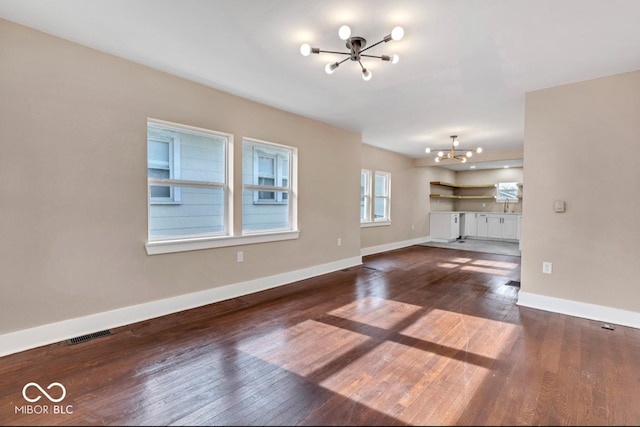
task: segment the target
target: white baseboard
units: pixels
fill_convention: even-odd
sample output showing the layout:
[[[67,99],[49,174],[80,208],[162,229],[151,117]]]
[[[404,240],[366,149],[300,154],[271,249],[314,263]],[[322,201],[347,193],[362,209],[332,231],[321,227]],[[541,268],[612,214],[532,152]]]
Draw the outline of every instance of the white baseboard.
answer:
[[[427,242],[429,238],[428,236],[409,240],[385,244],[383,245],[373,246],[361,249],[361,256],[365,256],[378,253],[389,251]]]
[[[578,317],[619,325],[636,328],[640,328],[640,313],[616,308],[575,301],[519,291],[517,305],[527,307]]]
[[[0,335],[0,357],[30,349],[54,343],[91,333],[118,327],[182,311],[284,285],[298,281],[362,264],[362,257],[360,256],[271,276],[224,286],[131,306],[62,321]]]

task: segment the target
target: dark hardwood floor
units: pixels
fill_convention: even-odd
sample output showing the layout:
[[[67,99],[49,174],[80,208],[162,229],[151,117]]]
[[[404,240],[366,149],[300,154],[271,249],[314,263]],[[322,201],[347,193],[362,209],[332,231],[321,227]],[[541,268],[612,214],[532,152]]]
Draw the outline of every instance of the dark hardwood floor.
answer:
[[[615,330],[603,329],[600,322],[516,306],[518,288],[507,283],[520,280],[520,257],[417,246],[364,257],[365,264],[271,290],[112,330],[114,334],[76,345],[59,343],[0,358],[0,425],[608,425],[640,425],[640,330],[615,325]],[[28,414],[22,391],[29,381],[45,386],[58,381],[66,390],[65,400],[54,404],[32,386],[26,395],[44,397],[31,405],[47,406],[49,414]],[[48,391],[53,398],[60,397],[60,387],[54,386]],[[55,404],[70,413],[53,413]]]

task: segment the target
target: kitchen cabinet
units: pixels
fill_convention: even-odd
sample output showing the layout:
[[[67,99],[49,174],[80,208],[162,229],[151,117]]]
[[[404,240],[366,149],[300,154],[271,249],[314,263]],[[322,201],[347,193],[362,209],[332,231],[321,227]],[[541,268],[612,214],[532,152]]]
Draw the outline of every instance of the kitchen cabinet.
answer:
[[[520,215],[492,213],[477,213],[476,216],[477,221],[476,228],[476,237],[483,238],[501,240],[518,240],[518,218]]]
[[[430,212],[430,239],[433,241],[450,242],[456,240],[460,235],[460,213],[454,212]]]
[[[502,216],[488,215],[487,218],[488,225],[487,232],[487,237],[494,239],[502,239]]]
[[[502,215],[501,237],[502,239],[517,240],[517,215]]]
[[[470,212],[466,212],[461,214],[461,228],[462,226],[461,236],[466,237],[475,237],[477,234],[477,213]]]
[[[476,216],[477,221],[476,228],[476,236],[478,237],[482,237],[487,238],[488,236],[488,214],[480,213],[479,212]]]

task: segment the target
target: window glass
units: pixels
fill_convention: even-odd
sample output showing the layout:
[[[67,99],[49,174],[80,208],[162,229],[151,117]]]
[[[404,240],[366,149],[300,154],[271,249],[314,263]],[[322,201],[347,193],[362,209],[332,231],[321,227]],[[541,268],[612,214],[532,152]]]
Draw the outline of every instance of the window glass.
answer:
[[[291,210],[296,208],[292,203],[291,160],[295,150],[291,147],[245,138],[243,142],[243,183],[242,224],[243,233],[248,233],[284,230],[289,230],[294,227],[291,221]]]
[[[158,239],[212,235],[227,234],[227,214],[228,208],[226,198],[227,187],[226,178],[227,153],[228,136],[217,132],[161,122],[149,121],[147,125],[147,161],[149,188],[149,221],[148,234],[150,240]]]
[[[496,195],[496,201],[501,202],[509,201],[510,202],[518,202],[518,186],[517,182],[501,182],[497,184]]]

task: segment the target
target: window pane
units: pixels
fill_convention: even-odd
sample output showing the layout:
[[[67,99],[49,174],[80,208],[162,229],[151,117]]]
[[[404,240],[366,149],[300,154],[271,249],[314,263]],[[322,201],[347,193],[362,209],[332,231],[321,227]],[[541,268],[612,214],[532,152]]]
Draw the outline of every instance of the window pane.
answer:
[[[360,202],[360,217],[361,221],[362,221],[367,219],[366,206],[365,198],[363,197],[361,197]]]
[[[288,189],[293,185],[291,181],[292,174],[290,168],[293,154],[295,149],[259,141],[244,139],[242,148],[243,186],[253,186],[254,188],[244,188],[242,194],[242,227],[243,233],[290,230],[295,226],[291,224],[290,211],[290,202],[295,210],[296,202],[291,191],[274,191],[270,189],[255,188],[255,186],[276,187],[284,187]]]
[[[387,194],[387,179],[386,175],[375,174],[375,195],[378,196],[386,196]]]
[[[289,167],[291,155],[291,150],[285,148],[244,140],[243,145],[243,184],[258,184],[258,177],[271,177],[276,179],[277,185],[281,186],[282,178],[289,178]]]
[[[275,158],[271,158],[267,157],[259,156],[259,161],[258,168],[260,177],[271,177],[275,178]]]
[[[224,232],[224,191],[220,188],[200,188],[183,186],[181,187],[174,187],[174,191],[180,188],[181,198],[181,204],[151,204],[149,219],[149,237],[193,235],[198,234],[219,234]],[[169,189],[169,187],[155,187],[158,189]],[[151,186],[152,195],[154,190],[155,186]]]
[[[366,173],[361,173],[361,196],[366,194],[367,192],[367,177]]]
[[[170,191],[170,187],[164,186],[151,186],[150,189],[150,196],[153,198],[170,198],[171,194]]]
[[[180,132],[180,168],[179,166],[180,179],[185,180],[225,183],[225,175],[225,152],[226,138],[221,136],[213,135],[209,136]]]
[[[161,141],[149,138],[148,143],[148,160],[150,165],[154,164],[158,166],[158,167],[163,166],[167,168],[169,167],[170,152],[169,151],[170,147],[170,143],[166,141]]]
[[[147,174],[149,179],[164,179],[166,183],[149,185],[149,204],[148,233],[150,240],[222,235],[228,235],[227,224],[228,207],[227,192],[227,160],[229,136],[221,133],[175,124],[158,122],[150,119],[147,123]],[[181,183],[180,181],[197,181],[205,185],[197,186]]]
[[[284,192],[270,192],[273,196],[274,200],[278,199],[278,195],[282,201],[274,204],[258,204],[254,203],[254,197],[256,197],[256,193],[267,193],[250,190],[243,190],[242,218],[243,224],[243,231],[287,230],[289,229],[289,209],[288,198],[283,196],[288,195]]]
[[[170,172],[168,169],[164,169],[148,168],[148,178],[166,179],[170,178]]]
[[[377,219],[382,219],[386,218],[386,207],[387,199],[385,198],[375,198],[374,213],[374,218]]]
[[[510,200],[508,201],[518,202],[518,187],[517,182],[502,182],[498,184],[497,188],[496,201],[503,201]]]

